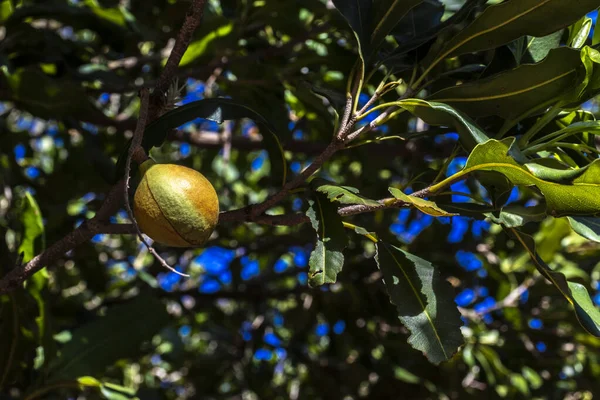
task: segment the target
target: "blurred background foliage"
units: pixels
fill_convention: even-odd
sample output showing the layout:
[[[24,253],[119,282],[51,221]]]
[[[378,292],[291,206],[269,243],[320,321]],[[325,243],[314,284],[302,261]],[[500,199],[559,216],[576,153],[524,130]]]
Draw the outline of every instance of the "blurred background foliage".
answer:
[[[192,276],[187,279],[162,269],[133,235],[97,235],[27,281],[26,290],[0,296],[0,397],[8,399],[183,399],[190,398],[239,399],[394,398],[421,399],[513,398],[592,399],[600,374],[600,340],[582,330],[566,301],[535,273],[528,254],[491,221],[462,216],[436,218],[411,208],[389,209],[354,217],[352,222],[433,263],[454,288],[456,304],[461,308],[466,346],[448,362],[435,366],[407,343],[408,335],[386,293],[374,258],[374,244],[350,232],[344,267],[336,283],[309,289],[307,268],[315,237],[308,223],[292,227],[234,223],[221,223],[205,249],[158,248],[171,265]],[[0,232],[0,272],[7,273],[22,252],[26,261],[95,214],[114,175],[114,164],[135,128],[139,88],[154,86],[190,2],[175,0],[0,0]],[[356,59],[356,44],[346,22],[331,2],[319,0],[209,0],[201,23],[179,69],[180,106],[203,98],[230,97],[255,109],[278,129],[291,175],[300,173],[329,143],[349,73]],[[409,193],[434,180],[441,170],[448,177],[464,167],[469,153],[457,145],[458,134],[451,129],[429,126],[406,112],[376,129],[378,140],[362,140],[361,145],[339,152],[319,173],[333,182],[360,188],[361,194],[372,199],[386,197],[390,186]],[[234,210],[264,200],[276,184],[258,126],[246,119],[216,123],[198,118],[170,134],[165,144],[150,153],[157,161],[182,164],[202,172],[218,191],[222,210]],[[527,224],[525,231],[534,235],[538,253],[552,268],[589,287],[595,304],[600,304],[600,246],[575,234],[565,219],[547,218]],[[415,42],[448,21],[466,2],[462,0],[425,0],[399,25],[380,51],[400,77],[422,58],[431,38]],[[517,66],[508,44],[494,49],[452,58],[431,91]],[[457,205],[485,191],[474,179],[453,184],[447,198]],[[307,197],[299,191],[275,209],[277,213],[306,211]],[[511,189],[505,204],[527,205],[532,189]],[[578,21],[579,27],[590,24],[582,43],[592,44],[597,11]],[[464,24],[495,1],[476,1]],[[593,97],[583,107],[592,117],[600,111]],[[383,77],[379,70],[364,90],[371,93]],[[126,210],[121,210],[111,221],[128,222]],[[408,42],[415,46],[403,55],[394,50]],[[370,123],[378,115],[375,111],[359,123]],[[361,108],[371,96],[362,94],[358,102]],[[477,122],[493,124],[494,115]]]

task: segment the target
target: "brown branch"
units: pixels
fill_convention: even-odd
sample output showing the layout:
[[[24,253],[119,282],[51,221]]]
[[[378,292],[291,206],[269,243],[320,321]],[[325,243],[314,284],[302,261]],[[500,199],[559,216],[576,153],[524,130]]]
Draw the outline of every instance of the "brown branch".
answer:
[[[103,225],[98,229],[100,229],[96,234],[120,234],[127,235],[136,233],[136,227],[132,224],[106,224],[108,225]]]
[[[158,96],[162,96],[167,90],[178,69],[181,60],[191,42],[193,35],[203,16],[204,8],[206,0],[193,0],[188,10],[183,24],[177,36],[175,44],[156,85],[152,100],[155,101]]]
[[[362,115],[358,113],[352,113],[353,103],[353,98],[359,95],[361,81],[352,73],[350,79],[355,79],[350,95],[347,99],[346,109],[343,116],[342,121],[330,144],[322,151],[310,165],[291,181],[285,184],[281,190],[261,203],[221,214],[221,220],[257,222],[260,215],[284,199],[290,191],[300,186],[321,167],[334,154],[360,135],[374,128],[400,107],[394,106],[388,107],[374,122],[354,131],[350,132],[357,120]],[[393,199],[383,199],[380,206],[367,206],[359,205],[349,206],[339,210],[342,216],[359,214],[385,208],[400,207],[406,203]],[[271,225],[287,224],[287,219],[270,219]],[[412,95],[412,91],[408,90],[400,97],[400,100]],[[427,189],[415,195],[422,197],[428,194]],[[375,98],[379,95],[375,93],[371,99]],[[302,223],[307,220],[297,220]],[[274,221],[282,222],[276,224]]]

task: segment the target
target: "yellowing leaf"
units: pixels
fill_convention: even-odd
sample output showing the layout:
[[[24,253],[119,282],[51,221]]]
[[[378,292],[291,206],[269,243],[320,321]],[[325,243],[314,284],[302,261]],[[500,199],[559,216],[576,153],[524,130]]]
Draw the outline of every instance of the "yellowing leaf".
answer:
[[[436,217],[442,217],[458,215],[454,213],[450,213],[438,207],[434,202],[426,200],[416,197],[404,194],[403,192],[398,189],[394,188],[389,188],[390,193],[397,199],[413,205],[416,208],[426,214]]]

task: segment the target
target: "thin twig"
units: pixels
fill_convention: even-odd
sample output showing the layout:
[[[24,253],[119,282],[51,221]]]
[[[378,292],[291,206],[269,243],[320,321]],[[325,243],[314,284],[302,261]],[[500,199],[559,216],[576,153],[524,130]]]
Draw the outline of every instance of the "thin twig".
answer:
[[[206,0],[194,0],[187,11],[185,19],[176,39],[175,44],[167,61],[153,92],[153,97],[158,96],[162,96],[168,88],[178,69],[181,60],[191,42],[193,35],[203,16],[204,8]]]
[[[169,265],[156,251],[148,242],[142,233],[136,220],[129,201],[129,184],[131,172],[131,162],[134,155],[144,153],[142,157],[146,156],[141,146],[145,127],[148,120],[149,92],[146,88],[140,91],[141,102],[138,123],[129,150],[125,166],[125,184],[124,201],[127,212],[135,227],[139,238],[153,256],[159,261],[162,266],[179,275],[189,277],[189,275],[181,273]],[[137,163],[144,160],[138,157]]]
[[[343,143],[339,142],[331,142],[325,149],[313,162],[296,177],[292,180],[285,184],[283,188],[277,193],[266,200],[264,202],[250,207],[249,213],[253,217],[260,215],[273,206],[277,204],[286,197],[289,191],[301,185],[311,176],[338,150],[343,147]]]
[[[503,299],[498,301],[493,305],[478,311],[459,307],[459,310],[463,316],[473,320],[479,320],[485,314],[505,308],[516,307],[521,296],[532,286],[542,278],[541,274],[528,278],[522,283],[510,292]]]

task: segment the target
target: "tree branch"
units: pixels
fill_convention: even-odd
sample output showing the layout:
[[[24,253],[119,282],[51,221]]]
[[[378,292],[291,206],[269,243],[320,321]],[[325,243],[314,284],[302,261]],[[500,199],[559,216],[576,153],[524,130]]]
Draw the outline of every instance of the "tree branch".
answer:
[[[204,8],[206,0],[193,0],[188,10],[183,24],[177,36],[175,44],[155,87],[152,99],[154,103],[160,95],[161,98],[167,90],[178,69],[181,60],[191,42],[194,32],[199,25],[200,21],[203,16]]]
[[[117,212],[123,201],[126,191],[126,181],[122,179],[110,189],[105,200],[95,216],[32,259],[25,265],[17,267],[7,273],[0,281],[0,294],[6,293],[21,287],[22,283],[36,272],[59,258],[65,253],[89,240],[95,235],[109,229],[106,223],[110,216]],[[182,27],[179,32],[172,52],[156,85],[152,97],[152,108],[147,119],[142,106],[136,129],[141,132],[139,140],[141,139],[147,120],[156,118],[164,109],[164,95],[170,84],[177,70],[180,61],[191,41],[194,32],[202,17],[206,0],[194,0],[191,4]]]

